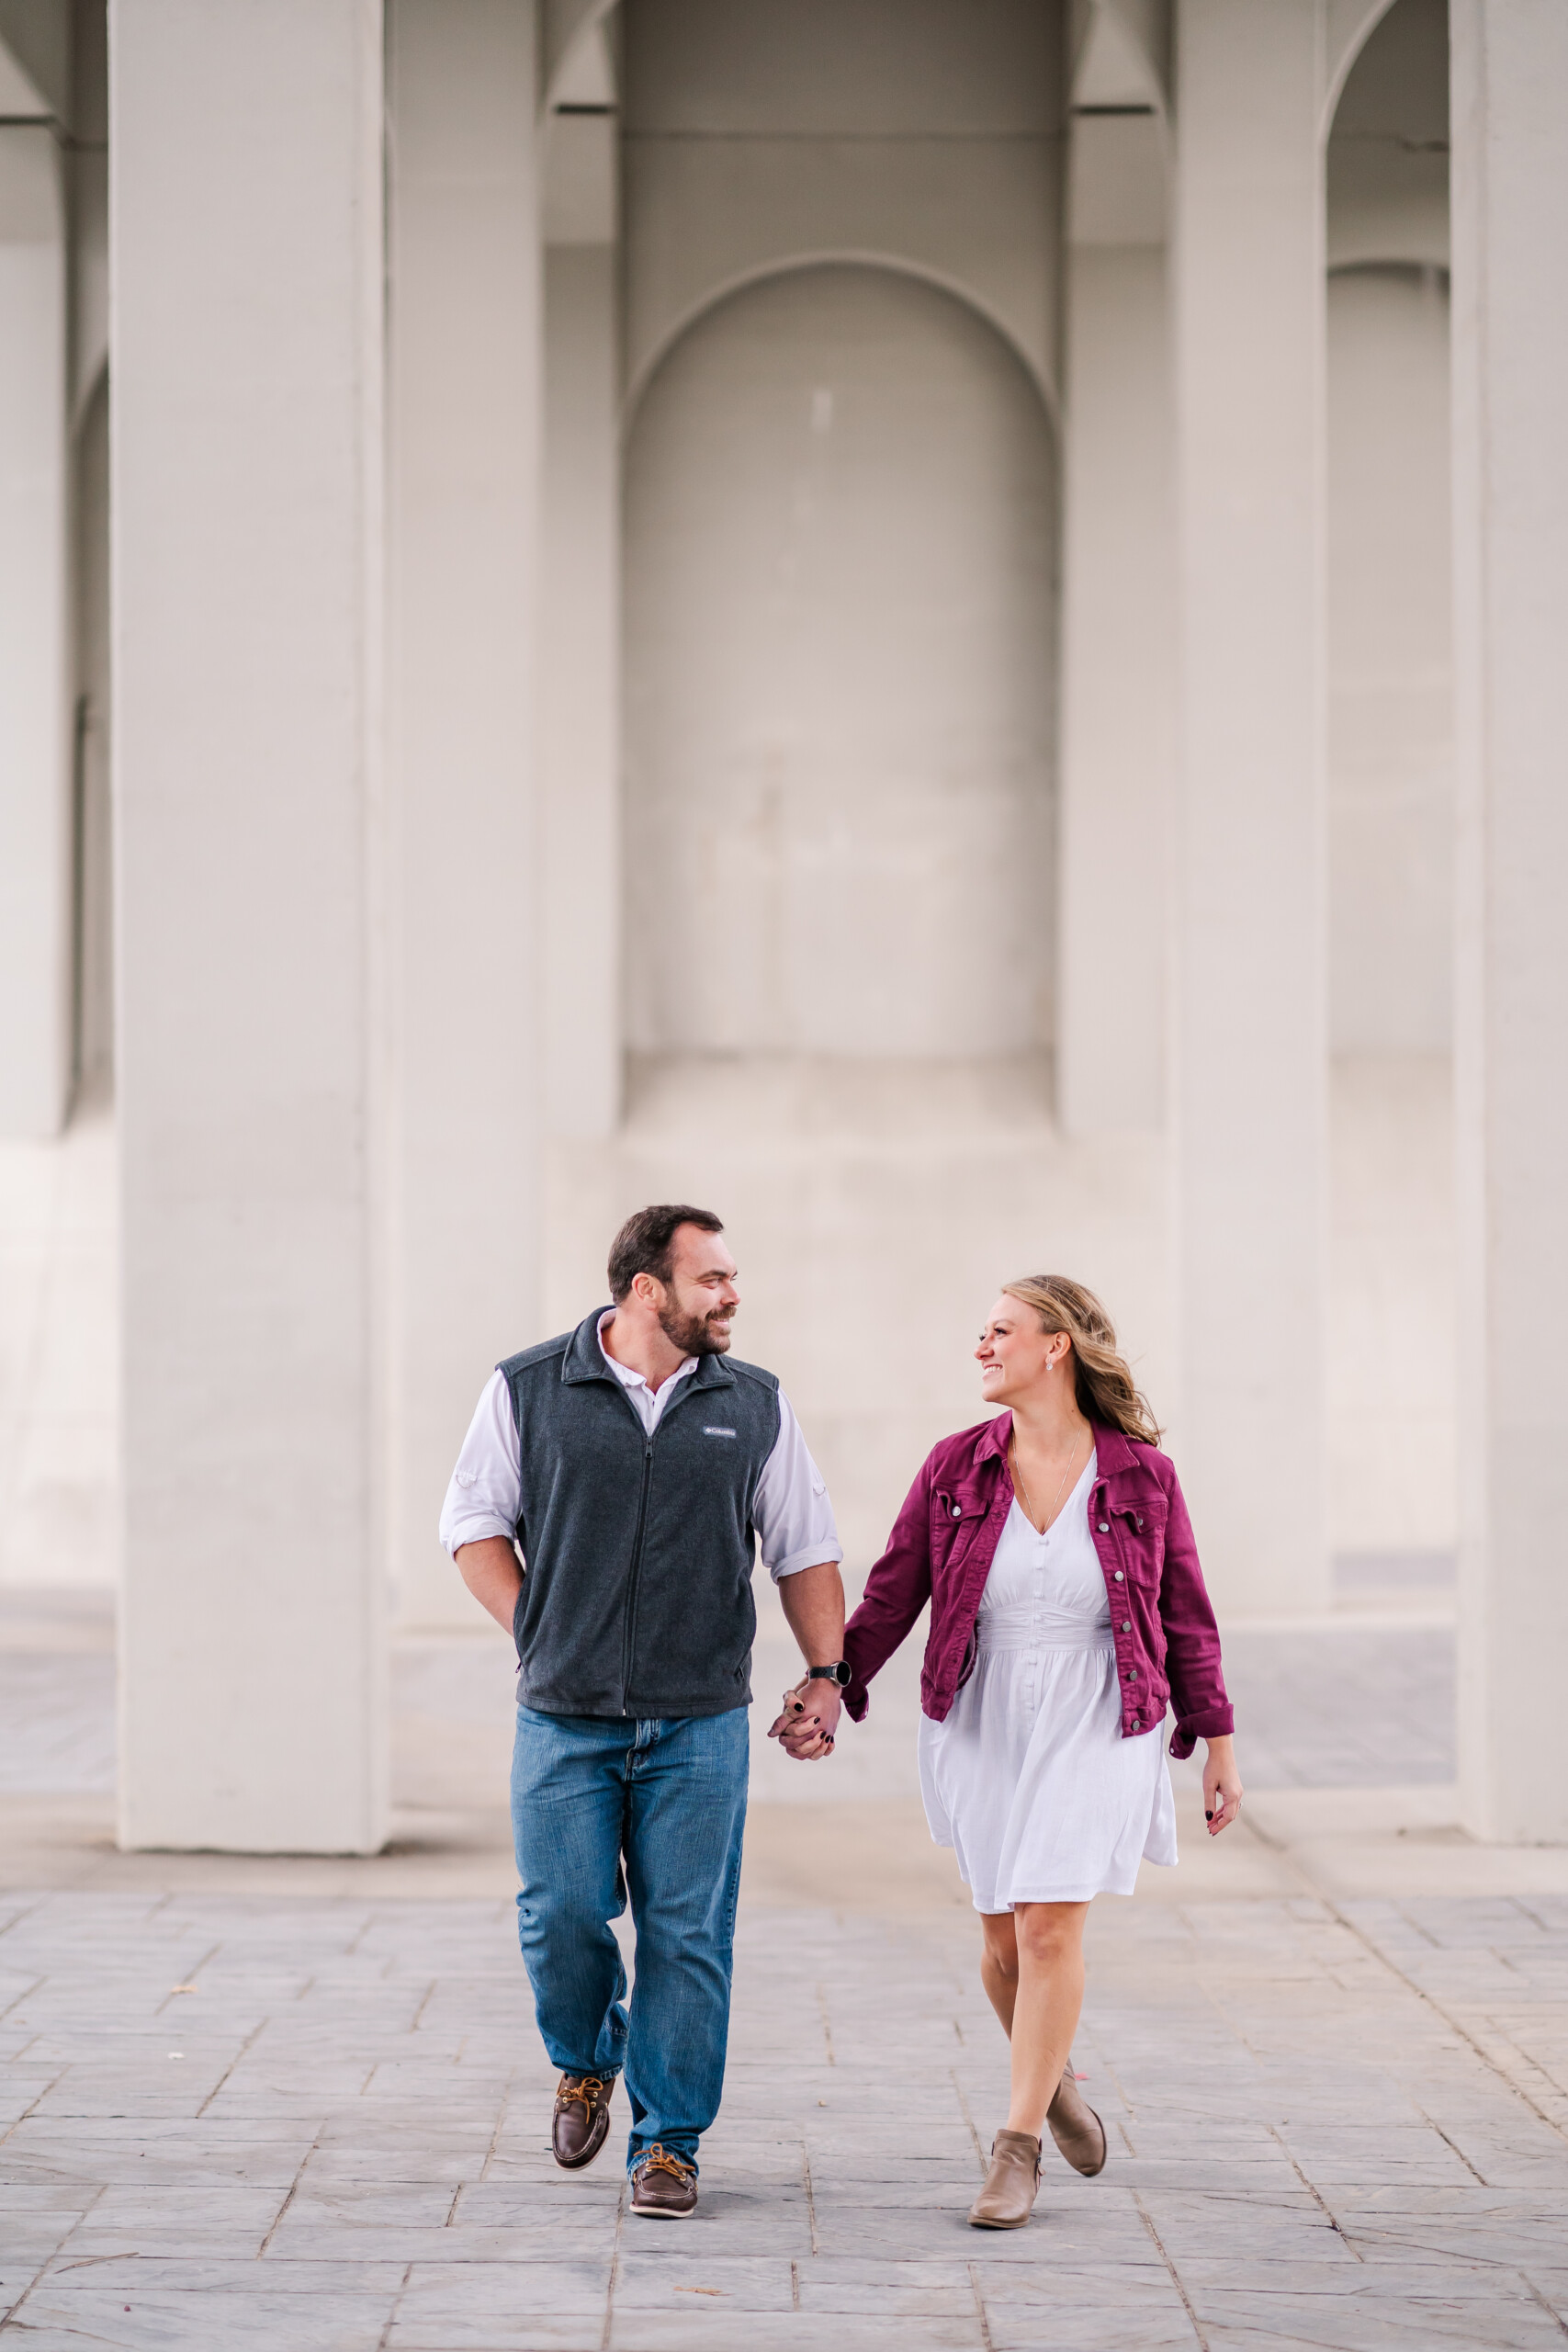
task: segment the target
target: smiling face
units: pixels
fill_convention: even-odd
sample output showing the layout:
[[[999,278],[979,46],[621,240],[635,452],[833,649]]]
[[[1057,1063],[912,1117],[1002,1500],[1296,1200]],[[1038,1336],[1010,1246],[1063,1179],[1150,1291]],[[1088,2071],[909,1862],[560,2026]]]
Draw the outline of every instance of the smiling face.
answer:
[[[987,1404],[998,1408],[1014,1406],[1031,1395],[1043,1392],[1071,1354],[1071,1342],[1066,1331],[1044,1331],[1038,1312],[1008,1294],[1000,1295],[990,1308],[975,1353],[981,1369],[982,1392]]]
[[[723,1354],[731,1345],[731,1324],[739,1301],[735,1264],[722,1234],[710,1233],[688,1223],[677,1227],[671,1247],[671,1281],[665,1285],[648,1273],[637,1276],[632,1287],[651,1305],[666,1338],[685,1355]]]

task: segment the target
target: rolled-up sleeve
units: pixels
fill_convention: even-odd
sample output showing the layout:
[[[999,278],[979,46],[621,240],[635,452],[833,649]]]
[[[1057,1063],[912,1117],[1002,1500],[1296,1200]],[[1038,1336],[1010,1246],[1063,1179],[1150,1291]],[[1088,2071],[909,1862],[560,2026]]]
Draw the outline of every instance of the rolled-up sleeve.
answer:
[[[453,1557],[461,1545],[495,1535],[512,1541],[517,1525],[521,1501],[520,1453],[509,1387],[503,1374],[497,1370],[483,1390],[465,1439],[444,1501],[439,1528],[440,1542]]]
[[[754,1501],[754,1516],[763,1564],[775,1582],[821,1562],[840,1562],[843,1556],[827,1485],[810,1454],[789,1402],[781,1390],[778,1399],[781,1418],[778,1437],[759,1480]]]

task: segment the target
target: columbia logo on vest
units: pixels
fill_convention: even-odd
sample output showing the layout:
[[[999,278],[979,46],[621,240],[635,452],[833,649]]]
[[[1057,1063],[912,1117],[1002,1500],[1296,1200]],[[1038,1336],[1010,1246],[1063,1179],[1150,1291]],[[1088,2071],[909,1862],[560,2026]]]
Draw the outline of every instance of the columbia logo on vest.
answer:
[[[735,1438],[738,1434],[736,1429],[705,1425],[703,1434],[723,1438]]]

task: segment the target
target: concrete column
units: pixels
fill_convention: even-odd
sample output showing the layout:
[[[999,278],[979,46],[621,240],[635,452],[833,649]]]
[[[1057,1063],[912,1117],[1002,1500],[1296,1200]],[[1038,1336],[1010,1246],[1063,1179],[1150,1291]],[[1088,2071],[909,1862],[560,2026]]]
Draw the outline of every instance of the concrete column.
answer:
[[[611,1135],[619,1117],[622,1075],[620,921],[620,481],[615,248],[602,243],[553,245],[547,252],[544,513],[543,517],[541,859],[545,875],[541,935],[547,1122],[552,1134],[569,1139]]]
[[[1182,741],[1178,854],[1176,1101],[1179,1322],[1186,1348],[1175,1448],[1215,1592],[1230,1608],[1292,1612],[1327,1602],[1325,1332],[1326,1131],[1323,594],[1324,350],[1323,36],[1320,0],[1180,0],[1177,35],[1175,308],[1180,548]]]
[[[1555,0],[1453,0],[1451,16],[1456,742],[1458,791],[1456,1078],[1460,1227],[1461,1771],[1467,1822],[1477,1834],[1507,1842],[1568,1841],[1568,1791],[1558,1731],[1562,1658],[1568,1641],[1568,1408],[1561,1339],[1568,1318],[1568,1252],[1562,1213],[1568,1192],[1568,810],[1562,780],[1568,733],[1568,450],[1562,425],[1568,378],[1568,16]]]
[[[1170,837],[1175,749],[1174,527],[1166,256],[1161,245],[1074,245],[1067,256],[1066,398],[1064,523],[1057,1095],[1061,1123],[1069,1134],[1159,1130],[1165,1123]]]
[[[53,127],[43,121],[0,123],[0,1137],[46,1136],[59,1131],[68,1109],[71,1080],[71,690],[68,551],[67,251],[60,151]],[[28,85],[0,48],[0,93],[9,112]]]
[[[377,956],[382,336],[381,28],[378,0],[271,0],[262,8],[193,0],[114,0],[110,22],[114,673],[124,1250],[126,1552],[121,1645],[121,1842],[131,1846],[370,1851],[385,1834],[384,1558],[377,1398],[381,1090]]]
[[[498,1358],[536,1337],[535,1042],[537,1031],[532,790],[536,733],[533,596],[538,456],[538,284],[534,0],[392,0],[389,21],[391,121],[389,775],[395,833],[389,973],[395,1013],[389,1316],[392,1560],[404,1621],[473,1624],[473,1607],[435,1538],[440,1502],[479,1389]]]

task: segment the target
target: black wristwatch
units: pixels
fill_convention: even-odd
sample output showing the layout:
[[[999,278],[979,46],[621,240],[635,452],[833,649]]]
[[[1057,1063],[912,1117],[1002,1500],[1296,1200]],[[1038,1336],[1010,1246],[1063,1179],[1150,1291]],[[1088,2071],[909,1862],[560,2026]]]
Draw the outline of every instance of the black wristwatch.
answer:
[[[830,1680],[840,1688],[846,1687],[852,1679],[852,1670],[848,1661],[840,1660],[832,1664],[813,1666],[808,1668],[807,1679],[820,1679]]]

